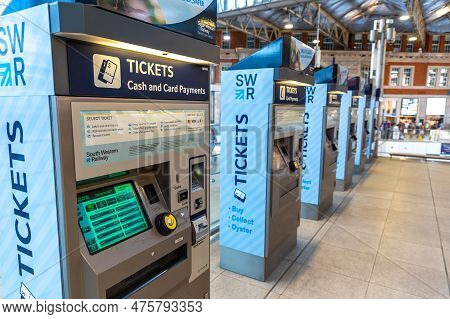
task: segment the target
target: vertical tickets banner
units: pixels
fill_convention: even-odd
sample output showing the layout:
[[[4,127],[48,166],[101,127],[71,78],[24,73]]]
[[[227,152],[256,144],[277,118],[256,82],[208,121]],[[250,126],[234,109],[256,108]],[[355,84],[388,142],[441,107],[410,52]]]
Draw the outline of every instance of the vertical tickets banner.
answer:
[[[338,150],[337,166],[336,175],[336,179],[344,180],[346,175],[347,161],[348,160],[347,155],[349,147],[350,139],[349,140],[350,134],[351,112],[352,95],[352,91],[348,91],[347,93],[342,96],[341,100],[339,122]]]
[[[268,144],[273,96],[273,69],[261,69],[257,70],[246,70],[226,71],[222,73],[221,145],[220,166],[220,227],[221,245],[236,250],[261,257],[265,257],[265,242],[267,185],[269,181],[268,162]]]
[[[364,164],[363,157],[364,148],[365,138],[364,140],[365,132],[364,124],[365,118],[365,112],[366,102],[367,96],[363,96],[362,98],[358,99],[358,108],[357,131],[357,145],[355,157],[355,165],[358,166],[362,164]]]
[[[0,263],[2,279],[3,298],[43,298],[47,299],[62,298],[61,258],[59,242],[52,139],[51,131],[49,97],[36,96],[32,97],[0,97],[0,147],[2,156],[0,156],[0,202],[2,206],[0,213],[0,232],[2,236],[0,255]]]
[[[51,52],[49,17],[48,6],[44,5],[0,17],[0,96],[13,96],[50,95],[54,94],[53,75]]]
[[[318,205],[320,193],[320,189],[322,170],[322,162],[324,143],[324,126],[326,123],[327,84],[319,84],[306,88],[306,100],[304,122],[304,134],[302,178],[302,191],[301,193],[302,203]]]

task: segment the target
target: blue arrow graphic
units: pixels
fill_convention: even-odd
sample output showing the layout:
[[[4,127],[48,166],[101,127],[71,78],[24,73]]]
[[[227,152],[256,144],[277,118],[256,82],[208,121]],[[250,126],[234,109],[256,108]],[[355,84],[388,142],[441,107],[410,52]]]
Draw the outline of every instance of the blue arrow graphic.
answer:
[[[0,86],[12,86],[11,67],[10,63],[1,63],[0,66],[0,76],[2,79],[0,83]]]

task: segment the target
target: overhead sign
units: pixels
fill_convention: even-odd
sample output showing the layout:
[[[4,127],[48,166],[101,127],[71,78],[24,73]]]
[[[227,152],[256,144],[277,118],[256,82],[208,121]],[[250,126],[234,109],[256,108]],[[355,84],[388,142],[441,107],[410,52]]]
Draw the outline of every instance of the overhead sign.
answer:
[[[63,297],[61,261],[64,249],[60,247],[57,204],[55,185],[55,174],[50,108],[49,99],[46,95],[28,97],[0,97],[0,145],[2,152],[0,159],[0,202],[2,206],[0,213],[0,231],[2,238],[0,253],[1,286],[3,298],[22,299],[55,299]]]
[[[304,105],[305,101],[306,92],[304,86],[296,86],[288,85],[277,82],[275,85],[274,104],[299,104]]]
[[[19,13],[14,13],[4,16],[0,20],[0,96],[50,95],[54,94],[53,76],[51,52],[51,44],[48,6],[40,6],[35,8],[25,10]]]
[[[339,107],[341,104],[342,95],[340,94],[328,94],[328,104],[326,105],[330,106]]]
[[[150,99],[173,100],[209,101],[209,67],[191,64],[108,47],[80,42],[71,42],[67,44],[69,76],[69,90],[71,95],[85,96],[116,97]]]
[[[265,257],[266,207],[267,202],[268,164],[268,142],[270,117],[272,110],[271,105],[273,101],[273,90],[266,89],[273,86],[273,69],[259,69],[257,70],[244,70],[226,71],[222,73],[221,149],[220,166],[220,213],[221,245],[236,250],[261,257]]]

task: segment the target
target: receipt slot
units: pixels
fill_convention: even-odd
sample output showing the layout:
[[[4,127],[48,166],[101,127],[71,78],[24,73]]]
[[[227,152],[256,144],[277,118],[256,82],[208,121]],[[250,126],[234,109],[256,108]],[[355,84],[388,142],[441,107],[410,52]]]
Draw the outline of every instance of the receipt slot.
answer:
[[[335,188],[338,151],[338,141],[337,137],[340,119],[340,106],[343,96],[347,91],[347,70],[333,63],[333,65],[314,72],[315,86],[306,88],[305,129],[305,138],[303,152],[302,197],[301,218],[317,220],[327,215],[333,201],[333,193]]]
[[[0,261],[4,274],[1,285],[6,298],[209,298],[209,64],[218,62],[219,54],[216,46],[111,12],[87,5],[54,2],[1,17],[0,25],[16,31],[15,50],[8,48],[6,61],[22,60],[25,67],[15,80],[0,88],[2,107],[0,142],[3,148],[11,150],[0,155],[0,184],[6,191],[1,193],[1,232],[8,247],[0,251]],[[151,37],[134,37],[138,34],[151,34]]]
[[[358,99],[362,97],[361,87],[363,87],[363,81],[358,77],[349,79],[348,84],[348,92],[342,96],[340,108],[340,114],[338,144],[338,157],[336,175],[336,190],[340,191],[344,191],[348,189],[352,183],[352,177],[354,169],[354,153],[356,149],[356,143],[357,139],[356,134],[356,130],[357,108],[352,107],[357,104]]]
[[[299,159],[303,134],[304,100],[305,96],[304,85],[313,84],[312,69],[314,50],[294,38],[286,36],[273,42],[266,47],[243,60],[222,73],[221,135],[220,183],[220,266],[224,269],[262,281],[266,280],[271,273],[297,244],[297,229],[299,225],[301,168]]]

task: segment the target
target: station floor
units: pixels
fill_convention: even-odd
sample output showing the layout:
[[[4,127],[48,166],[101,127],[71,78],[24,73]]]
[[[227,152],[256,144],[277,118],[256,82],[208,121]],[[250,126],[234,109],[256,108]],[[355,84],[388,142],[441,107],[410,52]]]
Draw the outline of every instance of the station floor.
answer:
[[[218,298],[395,298],[449,298],[450,244],[450,164],[444,163],[380,158],[374,161],[361,176],[355,176],[353,188],[346,192],[335,192],[335,200],[328,216],[319,221],[302,220],[299,227],[297,248],[285,259],[266,282],[261,282],[221,269],[219,265],[220,254],[219,235],[212,240],[211,255],[211,298]]]

